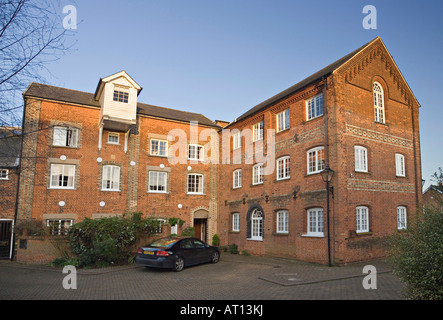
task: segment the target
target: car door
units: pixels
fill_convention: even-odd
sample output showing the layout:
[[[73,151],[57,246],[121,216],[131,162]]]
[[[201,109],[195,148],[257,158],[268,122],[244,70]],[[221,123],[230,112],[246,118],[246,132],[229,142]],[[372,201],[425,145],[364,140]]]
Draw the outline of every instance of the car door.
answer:
[[[195,256],[196,263],[204,263],[209,261],[209,257],[207,248],[205,243],[198,239],[193,239]]]
[[[180,255],[184,258],[185,262],[185,265],[191,265],[197,263],[196,260],[196,254],[195,252],[193,243],[191,239],[183,239],[180,243],[180,249],[181,253]]]

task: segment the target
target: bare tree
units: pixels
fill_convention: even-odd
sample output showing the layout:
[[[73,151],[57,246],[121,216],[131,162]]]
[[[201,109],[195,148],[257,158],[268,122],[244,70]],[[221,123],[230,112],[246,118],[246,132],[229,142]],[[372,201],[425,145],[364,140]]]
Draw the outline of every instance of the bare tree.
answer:
[[[440,166],[438,169],[438,172],[434,172],[432,176],[431,174],[431,181],[437,184],[434,186],[439,189],[439,190],[443,192],[443,170]]]
[[[62,16],[58,1],[44,0],[0,0],[0,127],[8,126],[12,127],[21,125],[23,102],[21,95],[31,81],[44,82],[43,73],[51,74],[47,67],[48,63],[58,59],[68,51],[69,47],[65,43],[66,36],[69,30],[63,29]]]

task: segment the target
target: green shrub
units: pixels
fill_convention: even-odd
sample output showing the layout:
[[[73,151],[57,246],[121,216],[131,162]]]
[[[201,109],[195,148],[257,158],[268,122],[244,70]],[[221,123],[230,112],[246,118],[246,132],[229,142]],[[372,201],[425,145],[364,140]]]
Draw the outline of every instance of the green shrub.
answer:
[[[81,266],[86,266],[93,265],[102,266],[127,262],[131,254],[131,248],[136,242],[139,237],[149,235],[156,233],[160,225],[160,221],[154,218],[142,218],[142,213],[134,213],[126,215],[111,217],[110,218],[92,219],[87,218],[80,222],[72,226],[68,234],[68,239],[72,252],[77,255]]]
[[[189,227],[185,228],[182,232],[182,236],[190,237],[194,237],[195,235],[195,228],[193,227]]]
[[[218,235],[216,234],[214,234],[212,238],[212,245],[215,246],[219,246],[220,243],[220,239]]]
[[[238,247],[234,242],[232,245],[228,245],[228,249],[231,254],[237,254],[239,253],[238,248]]]
[[[405,283],[406,289],[406,296],[408,299],[431,300],[443,300],[443,214],[436,210],[427,210],[426,213],[420,215],[416,222],[408,221],[408,228],[405,232],[401,232],[393,238],[393,243],[390,250],[390,258],[393,264],[394,272]]]

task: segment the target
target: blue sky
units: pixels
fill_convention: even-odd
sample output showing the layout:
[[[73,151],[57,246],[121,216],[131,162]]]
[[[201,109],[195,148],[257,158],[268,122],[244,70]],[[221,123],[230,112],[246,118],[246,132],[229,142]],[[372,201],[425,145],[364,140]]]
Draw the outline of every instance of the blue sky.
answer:
[[[443,72],[443,0],[412,1],[408,0],[361,1],[357,0],[330,1],[250,0],[130,0],[126,1],[106,0],[60,0],[60,15],[64,5],[74,5],[77,10],[78,27],[68,41],[76,41],[72,51],[47,67],[52,72],[47,78],[48,84],[89,92],[94,92],[99,79],[125,69],[143,88],[139,98],[140,102],[201,113],[212,119],[231,121],[252,107],[294,84],[378,36],[383,40],[422,106],[420,116],[423,176],[428,187],[430,175],[443,165],[443,143],[438,132],[443,118],[443,107],[439,96],[443,90],[441,76]],[[377,7],[377,30],[367,30],[362,27],[363,7],[368,4]]]

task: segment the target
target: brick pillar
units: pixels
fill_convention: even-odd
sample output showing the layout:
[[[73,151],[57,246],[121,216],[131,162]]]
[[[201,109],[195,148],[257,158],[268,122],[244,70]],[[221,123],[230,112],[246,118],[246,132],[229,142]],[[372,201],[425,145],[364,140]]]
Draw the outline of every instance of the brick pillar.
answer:
[[[41,107],[41,101],[33,99],[26,99],[25,104],[22,133],[22,150],[20,168],[18,204],[17,221],[31,219],[32,215],[35,167],[36,163],[37,145],[39,129],[39,122]]]
[[[138,182],[140,145],[139,123],[137,119],[137,124],[133,126],[130,130],[130,134],[128,144],[128,169],[127,192],[127,199],[126,212],[136,212],[138,207],[137,198],[138,200]]]

